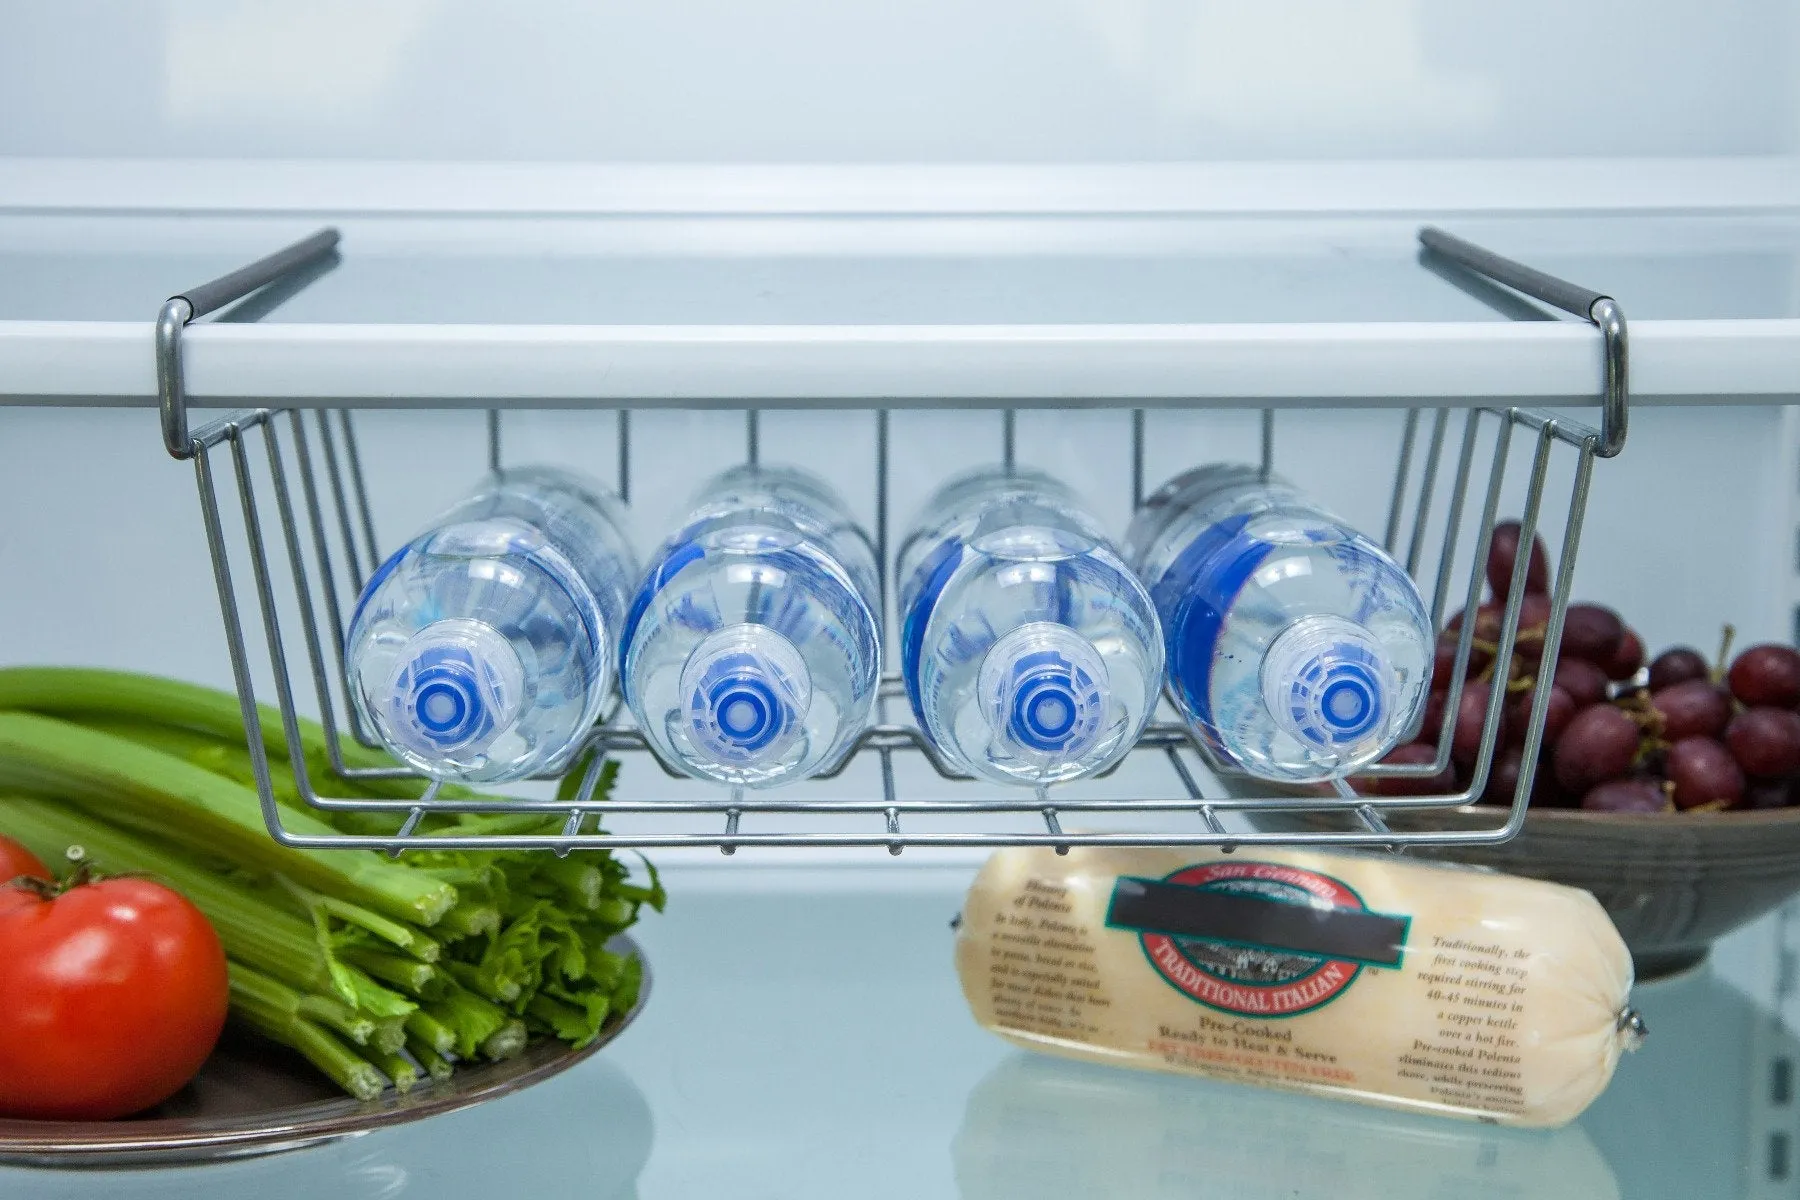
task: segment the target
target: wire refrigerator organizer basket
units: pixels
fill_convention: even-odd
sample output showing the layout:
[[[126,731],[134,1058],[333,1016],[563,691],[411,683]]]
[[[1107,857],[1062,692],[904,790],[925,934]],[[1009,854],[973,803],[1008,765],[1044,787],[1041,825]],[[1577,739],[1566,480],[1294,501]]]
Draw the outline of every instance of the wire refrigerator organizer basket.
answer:
[[[381,561],[351,410],[327,408],[256,409],[190,429],[182,367],[182,330],[190,322],[250,296],[249,306],[303,286],[336,262],[338,235],[328,229],[166,303],[156,325],[156,350],[163,436],[170,454],[193,463],[233,672],[265,819],[276,840],[300,848],[547,848],[713,846],[730,855],[740,846],[907,846],[1332,844],[1386,847],[1504,842],[1521,830],[1539,757],[1550,688],[1536,689],[1510,807],[1488,806],[1489,822],[1445,828],[1390,827],[1395,813],[1461,808],[1484,795],[1501,746],[1506,674],[1489,687],[1481,747],[1467,789],[1449,794],[1362,797],[1348,784],[1287,794],[1220,767],[1185,723],[1153,720],[1127,759],[1155,759],[1161,794],[1101,799],[1022,789],[1007,798],[901,795],[895,761],[913,755],[946,779],[960,779],[910,720],[888,718],[907,709],[897,676],[882,681],[876,719],[822,778],[769,793],[705,788],[703,799],[595,799],[609,758],[654,755],[622,704],[612,701],[556,799],[482,798],[431,783],[414,798],[370,799],[333,795],[333,780],[311,772],[301,746],[303,695],[317,704],[333,770],[344,779],[409,777],[407,767],[366,765],[376,744],[351,711],[344,672],[346,621],[361,585]],[[1628,392],[1625,319],[1614,300],[1533,270],[1430,227],[1421,231],[1421,264],[1508,315],[1518,315],[1524,294],[1595,324],[1605,379],[1600,429],[1556,413],[1515,407],[1412,408],[1403,413],[1384,544],[1418,581],[1438,630],[1456,603],[1472,614],[1483,599],[1484,565],[1508,484],[1524,479],[1520,542],[1561,527],[1542,660],[1557,658],[1595,458],[1617,455],[1625,440]],[[301,804],[316,810],[388,813],[396,833],[381,836],[296,831],[284,819],[267,756],[284,748]],[[875,531],[886,612],[892,612],[888,410],[908,402],[876,399],[839,406],[866,409],[875,427]],[[563,817],[558,833],[451,837],[420,826],[426,814],[436,813],[534,812]],[[1508,662],[1517,641],[1530,555],[1518,554],[1494,656]],[[1434,778],[1449,764],[1457,705],[1448,704],[1433,763],[1375,765],[1364,775]],[[820,798],[818,792],[843,793],[845,768],[866,755],[879,765],[879,792],[864,799]],[[1146,409],[1133,408],[1130,477],[1134,505],[1143,496]],[[1449,695],[1459,696],[1469,673],[1477,622],[1460,623]],[[620,492],[630,498],[630,412],[619,401],[594,402],[617,410]],[[273,679],[273,708],[258,702],[250,631],[259,628]],[[291,660],[283,613],[297,614],[305,661]],[[1262,410],[1263,469],[1273,460],[1276,413]],[[500,465],[501,414],[489,411],[489,466]],[[745,404],[746,455],[758,457],[758,411]],[[630,814],[648,830],[601,831],[601,816]],[[1000,409],[1001,453],[1012,460],[1013,411]],[[245,543],[235,549],[223,516],[240,509]]]

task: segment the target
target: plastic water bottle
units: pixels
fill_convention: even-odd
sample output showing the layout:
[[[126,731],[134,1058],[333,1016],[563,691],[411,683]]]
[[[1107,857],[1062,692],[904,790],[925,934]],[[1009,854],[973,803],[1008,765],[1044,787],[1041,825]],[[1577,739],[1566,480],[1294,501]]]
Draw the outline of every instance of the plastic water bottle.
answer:
[[[1040,787],[1102,771],[1130,749],[1155,704],[1162,671],[1162,649],[1155,612],[1144,588],[1068,488],[1041,473],[987,469],[953,480],[934,496],[901,549],[902,672],[917,721],[940,752],[955,766],[987,780]]]
[[[614,676],[617,639],[638,568],[618,499],[598,485],[561,469],[534,467],[499,471],[386,561],[366,584],[353,615],[346,654],[352,701],[365,724],[403,761],[442,780],[498,782],[556,771],[566,765],[599,715]]]
[[[1316,782],[1342,777],[1383,756],[1410,732],[1425,702],[1433,659],[1433,633],[1414,581],[1385,552],[1278,478],[1264,481],[1257,467],[1218,464],[1195,469],[1167,483],[1140,509],[1127,534],[1127,555],[1148,585],[1163,624],[1171,697],[1222,762],[1258,777],[1291,782]]]
[[[624,640],[624,694],[643,731],[664,761],[700,778],[746,788],[768,787],[801,779],[838,761],[867,724],[881,673],[877,567],[869,538],[848,516],[842,500],[822,481],[797,469],[744,466],[727,471],[704,487],[687,522],[657,552],[632,605]]]

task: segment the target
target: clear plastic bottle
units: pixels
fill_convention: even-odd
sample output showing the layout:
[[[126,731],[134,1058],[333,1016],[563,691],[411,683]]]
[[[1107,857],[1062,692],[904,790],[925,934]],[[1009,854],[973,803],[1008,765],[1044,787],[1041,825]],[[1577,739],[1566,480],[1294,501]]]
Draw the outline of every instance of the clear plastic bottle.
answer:
[[[1171,697],[1222,761],[1255,776],[1289,782],[1317,782],[1342,777],[1388,753],[1415,724],[1428,692],[1434,634],[1414,581],[1385,552],[1277,477],[1264,481],[1256,467],[1217,463],[1186,472],[1157,491],[1137,514],[1127,534],[1127,556],[1148,586],[1163,623]]]
[[[801,779],[836,762],[866,726],[882,670],[877,567],[869,538],[848,516],[843,502],[822,480],[794,468],[742,466],[721,474],[702,489],[684,526],[659,549],[631,607],[624,640],[624,694],[641,727],[665,761],[703,779],[749,788],[769,787]]]
[[[598,716],[613,679],[617,640],[638,568],[618,499],[600,486],[559,468],[533,467],[500,471],[387,560],[368,581],[353,615],[345,652],[352,700],[365,724],[403,761],[435,777],[452,781],[501,782],[558,770],[566,764]]]
[[[933,497],[900,550],[902,670],[916,718],[941,753],[954,765],[990,781],[1041,787],[1099,772],[1128,752],[1155,705],[1162,669],[1162,645],[1151,600],[1094,520],[1066,486],[1038,472],[985,469],[954,479]]]

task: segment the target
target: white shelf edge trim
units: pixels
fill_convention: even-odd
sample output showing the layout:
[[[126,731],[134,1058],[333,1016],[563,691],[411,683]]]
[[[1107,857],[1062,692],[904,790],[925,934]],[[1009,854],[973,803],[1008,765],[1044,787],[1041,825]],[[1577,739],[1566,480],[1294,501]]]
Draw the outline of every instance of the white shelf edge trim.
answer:
[[[1590,404],[1601,390],[1601,364],[1596,331],[1580,323],[1392,323],[1305,324],[882,326],[644,326],[196,324],[184,336],[188,389],[195,403],[378,407],[486,407],[495,401],[556,406],[617,402],[637,407],[731,405],[758,400],[785,407],[909,407],[988,400],[1040,407],[1137,402],[1148,406],[1462,403]],[[1790,402],[1800,394],[1800,319],[1640,321],[1630,326],[1634,402]],[[0,404],[140,405],[155,403],[150,322],[0,322]]]
[[[1353,215],[1778,209],[1800,206],[1800,157],[1746,157],[1147,163],[961,164],[404,163],[327,160],[160,160],[0,158],[0,211],[219,214],[740,214],[1144,214]]]

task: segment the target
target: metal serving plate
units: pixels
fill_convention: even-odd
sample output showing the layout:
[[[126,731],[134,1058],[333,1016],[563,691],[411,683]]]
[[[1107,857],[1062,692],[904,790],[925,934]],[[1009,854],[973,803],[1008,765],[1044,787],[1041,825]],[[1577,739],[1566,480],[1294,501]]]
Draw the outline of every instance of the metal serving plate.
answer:
[[[57,1122],[0,1119],[0,1162],[43,1167],[109,1167],[182,1164],[271,1154],[365,1133],[469,1107],[520,1090],[565,1071],[606,1046],[638,1017],[650,993],[651,975],[641,951],[629,937],[619,937],[613,948],[634,953],[644,962],[643,980],[635,1006],[610,1023],[593,1043],[577,1051],[552,1038],[535,1039],[523,1053],[509,1060],[458,1069],[448,1081],[421,1083],[404,1096],[391,1089],[375,1100],[363,1103],[345,1095],[294,1052],[230,1029],[194,1080],[164,1104],[137,1117],[103,1122]]]

